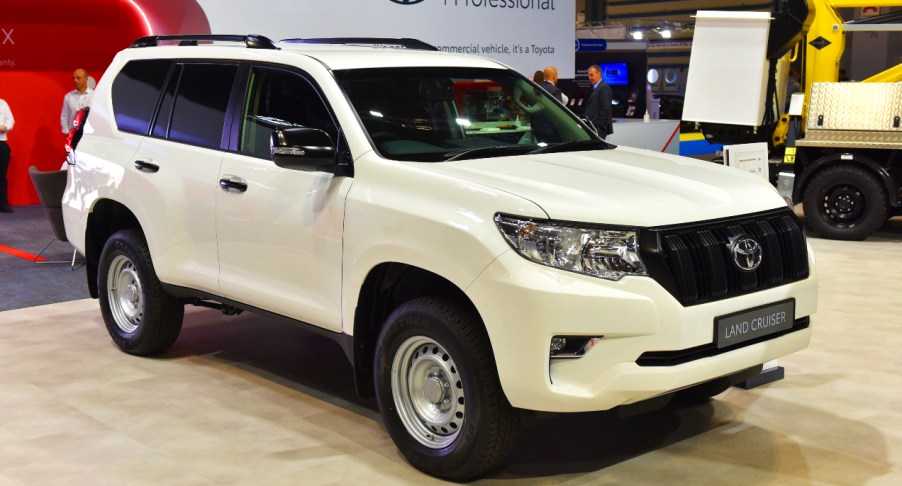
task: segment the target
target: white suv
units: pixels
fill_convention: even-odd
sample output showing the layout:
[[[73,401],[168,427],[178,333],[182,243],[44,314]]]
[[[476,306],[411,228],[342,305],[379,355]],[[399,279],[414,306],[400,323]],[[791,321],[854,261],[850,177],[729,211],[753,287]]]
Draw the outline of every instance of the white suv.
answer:
[[[281,318],[338,341],[352,364],[360,394],[376,394],[388,433],[413,466],[441,478],[466,481],[502,467],[513,446],[523,410],[562,412],[597,411],[671,394],[704,399],[759,371],[763,363],[806,347],[817,299],[813,257],[798,219],[765,180],[729,167],[606,143],[556,100],[524,76],[490,59],[433,52],[425,44],[406,39],[287,40],[277,44],[258,36],[145,37],[117,55],[94,92],[90,117],[74,154],[63,204],[68,238],[86,258],[88,281],[114,342],[126,352],[139,355],[163,352],[178,338],[185,304],[213,306],[228,314],[247,310]]]

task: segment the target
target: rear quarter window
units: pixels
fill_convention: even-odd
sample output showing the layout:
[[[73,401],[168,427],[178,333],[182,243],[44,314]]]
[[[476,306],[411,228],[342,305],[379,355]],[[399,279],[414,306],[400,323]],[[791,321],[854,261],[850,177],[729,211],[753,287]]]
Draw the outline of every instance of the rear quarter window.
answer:
[[[136,60],[126,64],[114,80],[112,88],[112,98],[114,117],[119,130],[143,135],[147,133],[162,89],[172,64],[172,60]]]

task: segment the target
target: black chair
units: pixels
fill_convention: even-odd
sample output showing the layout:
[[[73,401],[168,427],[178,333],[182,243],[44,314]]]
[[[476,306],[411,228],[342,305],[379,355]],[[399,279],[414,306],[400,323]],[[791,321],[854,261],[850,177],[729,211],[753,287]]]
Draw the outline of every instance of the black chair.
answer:
[[[63,170],[55,171],[40,171],[34,166],[30,166],[28,171],[52,228],[55,237],[49,241],[33,259],[33,263],[44,264],[69,263],[73,271],[85,263],[76,259],[78,250],[73,250],[72,261],[38,261],[42,254],[56,241],[68,242],[65,230],[62,212],[62,198],[67,182],[67,171]]]

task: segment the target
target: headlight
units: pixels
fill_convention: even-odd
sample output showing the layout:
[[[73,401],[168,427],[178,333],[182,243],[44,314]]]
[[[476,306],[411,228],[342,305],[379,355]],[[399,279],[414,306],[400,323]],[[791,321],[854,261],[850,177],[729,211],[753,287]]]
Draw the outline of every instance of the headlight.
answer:
[[[647,275],[639,254],[636,231],[607,229],[587,226],[585,227],[545,220],[535,220],[498,214],[494,217],[496,225],[511,247],[524,257],[539,264],[610,280],[618,280],[627,275]]]

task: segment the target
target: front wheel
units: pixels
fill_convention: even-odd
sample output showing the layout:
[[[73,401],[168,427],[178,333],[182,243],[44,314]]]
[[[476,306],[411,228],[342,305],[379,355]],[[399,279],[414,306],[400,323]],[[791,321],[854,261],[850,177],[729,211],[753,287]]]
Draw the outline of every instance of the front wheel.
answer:
[[[154,269],[147,244],[142,234],[136,230],[123,230],[112,235],[106,243],[99,260],[98,283],[100,307],[108,332],[115,343],[125,352],[137,355],[144,355],[162,352],[173,344],[180,333],[185,307],[163,290]]]
[[[813,231],[826,238],[844,240],[860,240],[866,238],[881,227],[888,217],[887,195],[879,179],[865,168],[851,165],[841,165],[827,168],[819,172],[812,178],[803,195],[803,204],[807,226]]]
[[[400,451],[414,467],[434,476],[455,481],[470,481],[502,467],[511,453],[519,429],[520,415],[508,402],[501,389],[488,339],[479,322],[467,313],[441,300],[421,297],[403,304],[390,315],[380,335],[374,361],[377,398],[386,428]]]

